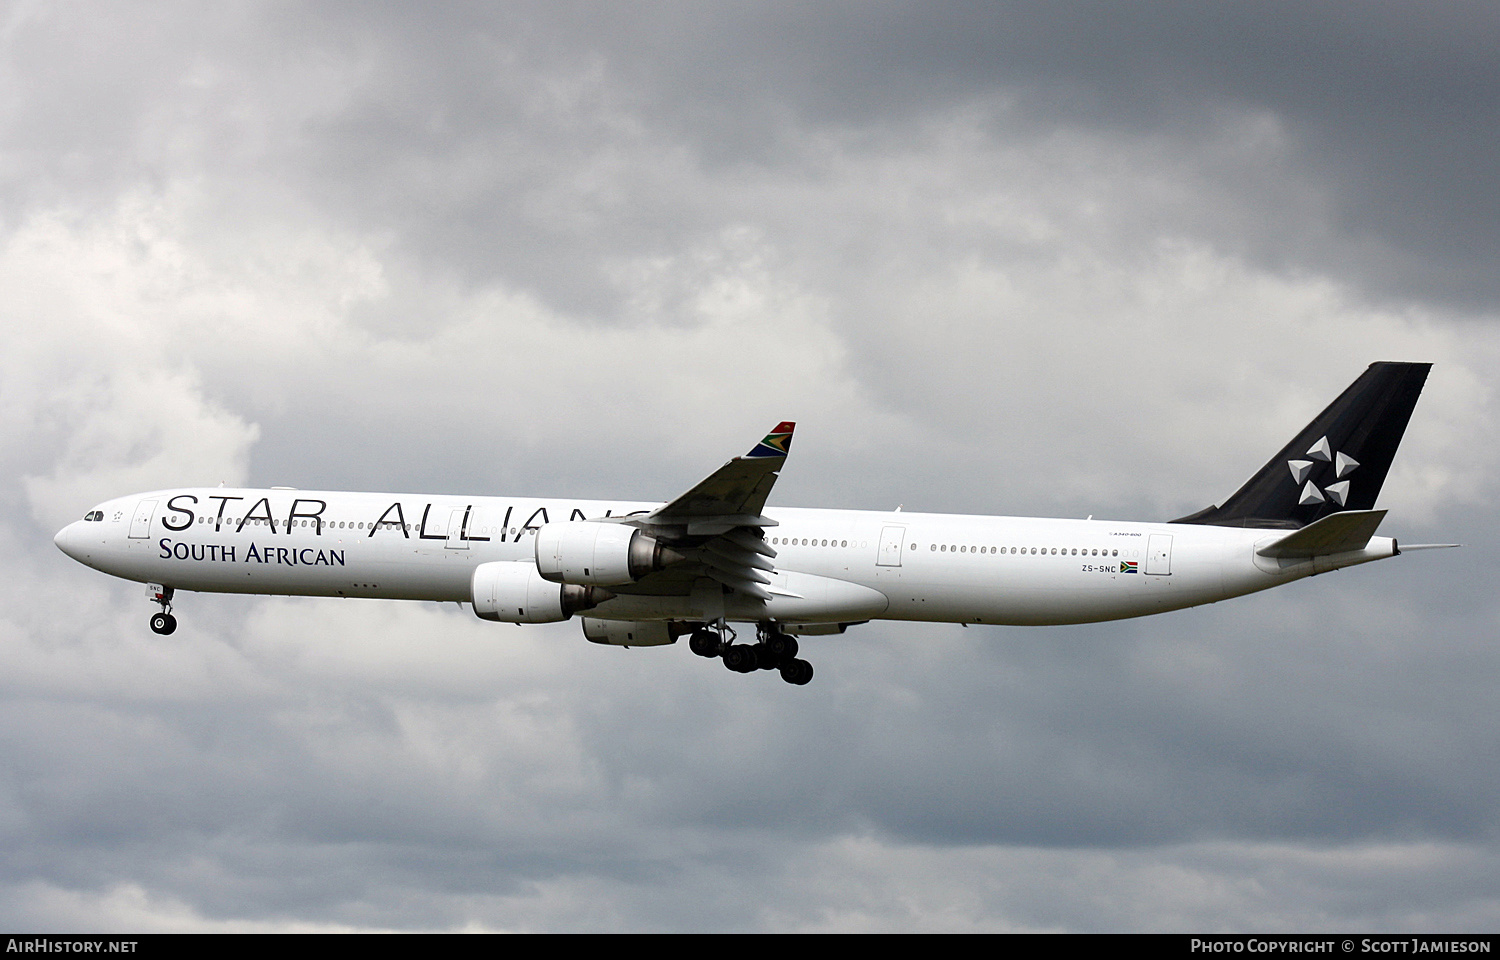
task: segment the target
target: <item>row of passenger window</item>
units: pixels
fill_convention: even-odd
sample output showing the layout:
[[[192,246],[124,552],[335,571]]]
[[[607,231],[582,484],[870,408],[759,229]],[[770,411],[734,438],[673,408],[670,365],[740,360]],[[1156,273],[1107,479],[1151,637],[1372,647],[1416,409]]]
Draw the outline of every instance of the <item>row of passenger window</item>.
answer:
[[[363,522],[324,520],[322,526],[328,529],[348,529],[355,530],[374,529],[376,524]],[[245,521],[246,525],[269,526],[273,529],[285,529],[286,521],[268,521],[263,518],[251,518]],[[486,527],[471,528],[471,535],[480,536],[504,532],[495,527]],[[394,521],[384,521],[379,524],[381,529],[401,530],[402,525]],[[522,533],[535,533],[536,528],[509,528],[509,535],[514,537]],[[300,518],[291,522],[293,527],[312,527],[313,520]],[[211,524],[215,522],[215,518],[208,516],[199,516],[197,522],[201,524]],[[239,520],[232,518],[227,518],[220,522],[225,526],[238,526]],[[405,529],[409,532],[417,532],[418,526],[414,524],[406,524]]]
[[[929,551],[934,552],[1028,555],[1119,556],[1119,550],[1091,548],[1021,547],[977,546],[933,543],[929,545]],[[833,539],[771,537],[769,542],[773,545],[786,545],[848,547],[850,541]],[[916,550],[919,546],[912,542],[910,549]]]
[[[365,529],[367,524],[360,522],[323,520],[322,527],[329,529]],[[287,521],[269,521],[263,518],[250,518],[243,521],[245,525],[262,526],[269,526],[274,529],[285,529]],[[291,521],[291,526],[310,527],[314,521],[305,518]],[[238,526],[241,521],[235,518],[226,518],[219,522],[224,526]],[[200,524],[215,524],[215,518],[210,516],[199,516],[196,521]],[[401,525],[391,521],[381,523],[381,528],[394,528],[399,529]],[[415,526],[408,524],[407,530],[416,530]],[[375,524],[368,524],[372,529]]]
[[[1112,551],[1086,548],[1006,547],[960,545],[934,543],[929,545],[929,551],[938,552],[1037,555],[1049,555],[1118,556],[1118,550]],[[771,537],[771,545],[792,545],[848,548],[850,541],[833,539]],[[331,529],[366,529],[365,522],[325,521],[325,526]],[[523,532],[534,532],[534,528],[517,529],[513,528],[508,531],[511,537]],[[308,527],[313,522],[304,518],[293,522],[294,526]],[[267,525],[267,521],[261,518],[252,518],[248,523],[254,525]],[[398,523],[387,521],[380,525],[385,528],[400,527]],[[493,528],[486,528],[474,532],[481,535],[495,532]],[[207,517],[199,517],[199,523],[211,523],[214,519]],[[415,531],[415,525],[408,524],[406,530]],[[234,524],[235,520],[225,520],[225,524]],[[913,543],[910,549],[917,549],[917,544]],[[281,524],[272,523],[273,529]]]
[[[998,549],[999,554],[1042,555],[1103,556],[1118,556],[1118,550],[1092,548],[1004,547],[983,546],[975,547],[965,545],[931,544],[929,550],[937,552],[981,553],[995,554]]]

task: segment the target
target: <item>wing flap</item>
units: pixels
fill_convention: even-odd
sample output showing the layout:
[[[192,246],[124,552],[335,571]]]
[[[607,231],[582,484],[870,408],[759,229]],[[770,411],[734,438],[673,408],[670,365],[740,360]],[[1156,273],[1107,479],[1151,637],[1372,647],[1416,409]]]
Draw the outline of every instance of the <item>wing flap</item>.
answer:
[[[713,555],[704,550],[695,559],[704,564],[712,576],[721,574],[738,582],[752,582],[764,584],[771,582],[769,574],[755,568],[731,562]],[[728,585],[734,586],[735,582]]]
[[[743,549],[727,535],[707,542],[704,546],[704,550],[736,566],[752,568],[764,571],[775,571],[775,565],[767,558],[757,551]]]
[[[765,558],[773,560],[779,553],[767,543],[762,535],[751,530],[743,530],[737,529],[724,534],[722,539],[730,542],[744,549]]]

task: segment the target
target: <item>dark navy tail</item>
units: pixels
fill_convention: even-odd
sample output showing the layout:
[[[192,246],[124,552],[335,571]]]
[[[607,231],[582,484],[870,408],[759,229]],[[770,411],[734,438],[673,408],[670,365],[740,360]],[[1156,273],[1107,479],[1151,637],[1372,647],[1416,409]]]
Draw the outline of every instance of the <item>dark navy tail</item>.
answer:
[[[1297,529],[1339,511],[1372,509],[1429,372],[1431,364],[1379,362],[1372,365],[1288,445],[1221,506],[1213,506],[1172,522],[1244,527]]]

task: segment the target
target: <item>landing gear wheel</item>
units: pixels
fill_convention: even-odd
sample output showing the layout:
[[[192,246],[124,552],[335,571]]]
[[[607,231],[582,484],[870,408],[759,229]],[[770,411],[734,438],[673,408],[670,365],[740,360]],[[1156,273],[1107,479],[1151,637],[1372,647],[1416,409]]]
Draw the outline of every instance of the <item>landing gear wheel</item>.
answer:
[[[150,626],[152,631],[159,635],[169,635],[175,631],[177,624],[175,617],[171,613],[171,604],[175,591],[173,587],[149,582],[147,586],[147,598],[160,606],[160,612],[150,618]]]
[[[744,644],[732,644],[725,647],[722,654],[725,666],[733,672],[749,673],[757,669],[758,663],[757,652],[753,646]]]
[[[792,636],[778,632],[774,632],[767,635],[763,645],[777,658],[778,662],[784,662],[789,659],[796,657],[799,647],[797,640]]]
[[[811,680],[814,672],[811,664],[807,661],[799,659],[791,659],[784,662],[780,668],[780,672],[783,680],[794,685],[805,685]]]
[[[693,632],[690,638],[689,647],[692,652],[701,657],[710,658],[720,656],[722,643],[719,635],[708,629],[700,629]]]
[[[763,670],[774,670],[779,668],[783,660],[769,643],[756,643],[753,648],[756,654],[757,662],[757,668]]]

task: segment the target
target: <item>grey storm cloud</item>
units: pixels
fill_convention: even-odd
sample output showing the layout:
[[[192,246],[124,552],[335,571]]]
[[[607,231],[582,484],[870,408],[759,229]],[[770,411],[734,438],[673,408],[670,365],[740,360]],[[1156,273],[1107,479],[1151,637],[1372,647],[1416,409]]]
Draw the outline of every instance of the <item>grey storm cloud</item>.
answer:
[[[529,217],[526,202],[551,198],[512,137],[586,153],[599,144],[629,146],[641,122],[702,164],[739,173],[808,165],[803,140],[831,130],[908,137],[935,113],[963,105],[1011,108],[996,136],[1036,135],[1077,127],[1160,137],[1191,153],[1225,115],[1273,115],[1288,133],[1286,176],[1308,182],[1326,206],[1316,227],[1297,217],[1259,236],[1223,231],[1212,238],[1279,270],[1314,268],[1350,277],[1374,294],[1492,308],[1497,294],[1487,269],[1497,250],[1494,157],[1500,113],[1493,57],[1500,19],[1488,3],[1438,4],[1417,14],[1400,4],[1238,4],[1226,9],[1185,2],[1136,5],[1030,3],[913,5],[900,3],[711,5],[665,4],[462,6],[428,19],[395,5],[373,15],[364,4],[319,16],[321,44],[376,64],[384,79],[325,130],[329,167],[357,172],[349,185],[367,202],[372,177],[410,225],[403,193],[442,212],[433,240],[451,255],[455,230],[473,247],[475,270],[486,256],[515,256],[517,243],[580,243],[571,226],[588,230],[585,252],[653,240],[669,246],[705,228],[699,209],[663,190],[647,205],[619,210],[605,180],[571,194],[599,215]],[[477,147],[499,167],[490,179],[441,176],[442,165],[470,157]],[[537,262],[535,282],[560,286]],[[520,222],[523,240],[507,238],[505,225]],[[607,167],[609,149],[592,161]]]
[[[0,17],[0,581],[0,920],[25,930],[1490,930],[1500,917],[1493,593],[1482,585],[1495,538],[1496,198],[1495,12],[1481,4],[760,4],[730,4],[23,4]],[[52,548],[51,533],[103,498],[159,487],[211,483],[650,499],[675,496],[783,418],[799,420],[798,441],[774,503],[1165,520],[1220,501],[1373,359],[1436,364],[1381,499],[1401,543],[1465,540],[1466,550],[1415,554],[1237,601],[1136,622],[1035,630],[876,623],[816,643],[817,680],[806,689],[735,676],[677,650],[595,649],[574,626],[496,627],[452,605],[190,595],[178,598],[179,633],[150,635],[143,589],[83,570]]]

